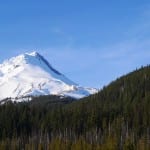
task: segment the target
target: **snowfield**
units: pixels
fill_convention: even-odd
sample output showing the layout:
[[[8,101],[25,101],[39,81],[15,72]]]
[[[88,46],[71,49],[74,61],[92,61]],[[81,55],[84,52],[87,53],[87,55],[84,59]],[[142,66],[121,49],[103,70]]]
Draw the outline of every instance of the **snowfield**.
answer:
[[[18,98],[26,96],[30,96],[49,95],[59,95],[68,96],[79,99],[80,98],[84,97],[97,92],[97,89],[91,88],[87,88],[81,87],[53,68],[45,58],[38,53],[37,52],[34,52],[30,53],[26,53],[22,55],[17,56],[3,62],[5,63],[1,64],[0,65],[0,100],[2,100],[9,97],[14,98]]]

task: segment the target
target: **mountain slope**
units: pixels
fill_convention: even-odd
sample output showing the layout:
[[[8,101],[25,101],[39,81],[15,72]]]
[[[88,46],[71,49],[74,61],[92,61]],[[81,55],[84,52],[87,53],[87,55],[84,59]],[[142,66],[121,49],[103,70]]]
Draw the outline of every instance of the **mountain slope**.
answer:
[[[96,91],[95,89],[91,89],[80,87],[78,85],[67,78],[62,74],[53,68],[45,58],[36,52],[31,52],[33,53],[25,53],[25,54],[14,57],[6,61],[2,64],[0,66],[0,99],[4,99],[8,97],[14,98],[18,97],[16,98],[27,96],[32,96],[47,95],[51,94],[52,95],[59,95],[70,96],[76,98],[80,98],[95,93]]]

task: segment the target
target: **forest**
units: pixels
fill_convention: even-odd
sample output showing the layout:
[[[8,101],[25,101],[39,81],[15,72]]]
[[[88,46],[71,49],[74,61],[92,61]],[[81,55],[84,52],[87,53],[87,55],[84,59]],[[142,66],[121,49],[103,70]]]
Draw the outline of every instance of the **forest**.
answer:
[[[4,104],[0,105],[0,150],[21,150],[19,149],[28,150],[150,150],[150,66],[145,66],[117,79],[101,89],[98,93],[84,98],[80,100],[76,100],[68,97],[48,96],[33,97],[32,101],[19,103],[8,101]]]

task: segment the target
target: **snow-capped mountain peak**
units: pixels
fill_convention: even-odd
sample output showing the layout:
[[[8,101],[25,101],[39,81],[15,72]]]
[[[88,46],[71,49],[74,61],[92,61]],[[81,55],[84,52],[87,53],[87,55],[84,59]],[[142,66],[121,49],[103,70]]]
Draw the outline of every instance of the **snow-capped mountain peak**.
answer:
[[[27,55],[34,56],[40,55],[38,52],[34,51],[30,53],[26,53]]]
[[[3,62],[0,66],[0,100],[10,97],[13,98],[17,98],[27,96],[32,96],[47,95],[51,94],[55,95],[59,95],[70,96],[76,98],[80,98],[94,93],[98,90],[90,88],[91,89],[78,86],[78,85],[66,77],[61,73],[52,67],[48,61],[36,51],[32,52],[23,54],[12,58]]]

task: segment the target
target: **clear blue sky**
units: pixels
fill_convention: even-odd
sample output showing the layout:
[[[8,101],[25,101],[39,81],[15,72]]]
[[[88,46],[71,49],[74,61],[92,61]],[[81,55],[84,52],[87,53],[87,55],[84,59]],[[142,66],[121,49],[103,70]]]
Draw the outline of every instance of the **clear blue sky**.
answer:
[[[23,1],[19,0],[0,1],[0,64],[4,60],[8,58],[25,52],[29,52],[35,50],[45,56],[54,67],[74,81],[84,86],[101,87],[107,84],[118,77],[144,65],[150,64],[150,0],[140,0],[27,0]]]

